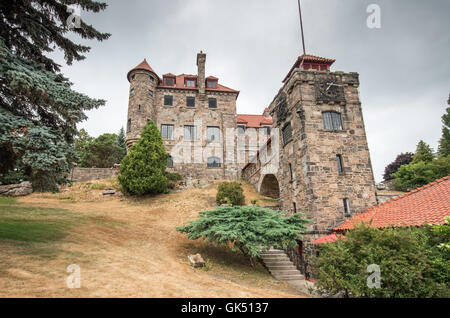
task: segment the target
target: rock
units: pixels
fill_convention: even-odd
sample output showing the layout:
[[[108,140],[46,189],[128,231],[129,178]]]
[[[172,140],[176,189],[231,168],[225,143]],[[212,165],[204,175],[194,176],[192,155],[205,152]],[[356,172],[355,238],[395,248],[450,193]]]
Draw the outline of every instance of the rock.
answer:
[[[197,255],[189,255],[188,258],[189,261],[191,266],[195,268],[203,267],[205,266],[205,262],[200,254],[195,254]]]
[[[7,196],[14,196],[12,197],[21,196],[25,196],[31,194],[33,191],[32,186],[30,182],[26,181],[19,184],[15,184],[9,185],[0,186],[0,195]]]
[[[124,195],[121,191],[117,191],[114,195],[121,198],[125,196]]]
[[[376,186],[377,189],[380,190],[385,190],[387,188],[386,185],[387,184],[382,183],[378,183]]]
[[[113,195],[117,192],[114,190],[105,190],[103,193],[103,195]]]

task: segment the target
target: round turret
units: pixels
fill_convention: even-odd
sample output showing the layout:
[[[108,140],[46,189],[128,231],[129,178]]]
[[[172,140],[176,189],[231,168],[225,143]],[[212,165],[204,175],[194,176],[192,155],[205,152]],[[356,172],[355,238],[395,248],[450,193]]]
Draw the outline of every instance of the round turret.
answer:
[[[155,120],[154,105],[154,100],[159,80],[158,76],[144,58],[144,61],[127,73],[127,78],[130,83],[129,98],[127,125],[126,144],[128,150],[140,137],[140,133],[146,125],[149,119]]]

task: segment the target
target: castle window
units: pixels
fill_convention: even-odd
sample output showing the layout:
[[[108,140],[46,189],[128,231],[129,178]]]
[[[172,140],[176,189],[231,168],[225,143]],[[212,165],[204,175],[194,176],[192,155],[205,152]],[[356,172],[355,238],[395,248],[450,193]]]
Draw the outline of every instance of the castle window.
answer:
[[[192,97],[188,96],[186,100],[186,103],[187,107],[195,107],[195,97]]]
[[[209,98],[208,100],[208,104],[209,108],[213,108],[213,109],[217,108],[217,99],[215,98]]]
[[[175,79],[172,77],[166,77],[165,79],[164,77],[165,86],[174,86],[175,82]]]
[[[167,167],[172,168],[173,168],[173,157],[171,156],[169,156],[168,159]]]
[[[149,90],[149,96],[152,97],[154,96],[154,94],[153,90]]]
[[[191,79],[193,80],[189,79],[191,80],[186,80],[186,87],[195,87],[195,80]]]
[[[343,160],[342,155],[336,155],[337,165],[339,174],[340,173],[344,173],[343,162]]]
[[[323,123],[325,131],[326,130],[343,130],[342,117],[340,113],[331,111],[327,111],[329,112],[323,112],[322,115]]]
[[[221,162],[220,158],[216,157],[209,157],[207,160],[207,167],[210,168],[220,168],[221,166]]]
[[[264,128],[263,126],[264,132],[264,134],[267,136],[269,136],[271,132],[271,128],[267,126],[265,126]]]
[[[207,87],[213,89],[217,88],[217,81],[213,80],[208,80],[207,83]]]
[[[292,165],[293,164],[289,163],[290,180],[293,181],[294,179],[293,171],[292,166]]]
[[[297,207],[295,202],[293,202],[293,212],[296,213],[297,213]]]
[[[174,127],[173,125],[168,125],[164,124],[162,125],[161,126],[161,134],[162,138],[168,140],[172,140],[174,139],[173,135]]]
[[[288,123],[283,127],[282,131],[283,145],[283,146],[290,142],[292,139],[292,130],[291,125],[292,124]]]
[[[211,142],[215,141],[219,141],[220,139],[220,128],[218,127],[207,127],[207,141]]]
[[[130,91],[130,96],[134,96],[135,95],[135,91],[133,87]]]
[[[164,98],[164,105],[167,106],[172,106],[173,104],[173,96],[171,95],[165,95]]]
[[[184,128],[184,139],[188,141],[192,141],[197,139],[197,131],[196,126],[190,125],[185,125]]]
[[[135,79],[135,75],[133,74],[131,77],[132,81],[133,80]]]
[[[141,112],[141,105],[139,103],[138,107],[138,111]]]
[[[154,82],[156,80],[151,76],[149,76],[151,82]]]
[[[127,132],[131,132],[131,119],[128,119],[127,126]]]
[[[245,132],[246,127],[243,125],[239,125],[237,126],[238,132],[238,134],[242,135],[246,133]]]
[[[350,205],[349,200],[350,199],[347,198],[343,199],[344,208],[345,216],[350,216]]]

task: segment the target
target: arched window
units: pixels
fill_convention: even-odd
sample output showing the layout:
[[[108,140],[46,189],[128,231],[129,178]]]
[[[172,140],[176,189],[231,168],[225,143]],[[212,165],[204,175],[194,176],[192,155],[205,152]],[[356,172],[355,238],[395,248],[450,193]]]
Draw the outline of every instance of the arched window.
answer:
[[[172,168],[173,168],[173,157],[171,156],[169,156],[168,160],[167,167]]]
[[[220,158],[216,157],[209,157],[207,161],[207,167],[210,168],[220,168],[221,166],[221,162]]]
[[[128,119],[127,128],[127,132],[131,132],[131,119]]]
[[[323,125],[325,130],[343,130],[342,117],[340,113],[332,111],[322,112]]]

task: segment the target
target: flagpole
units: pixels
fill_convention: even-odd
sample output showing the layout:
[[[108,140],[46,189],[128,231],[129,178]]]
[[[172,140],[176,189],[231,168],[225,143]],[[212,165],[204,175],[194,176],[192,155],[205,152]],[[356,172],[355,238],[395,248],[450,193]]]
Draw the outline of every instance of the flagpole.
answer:
[[[298,0],[299,15],[300,19],[300,24],[302,40],[303,52],[304,55],[306,55],[305,43],[304,36],[303,24],[302,20],[302,16],[301,9],[300,0]]]

